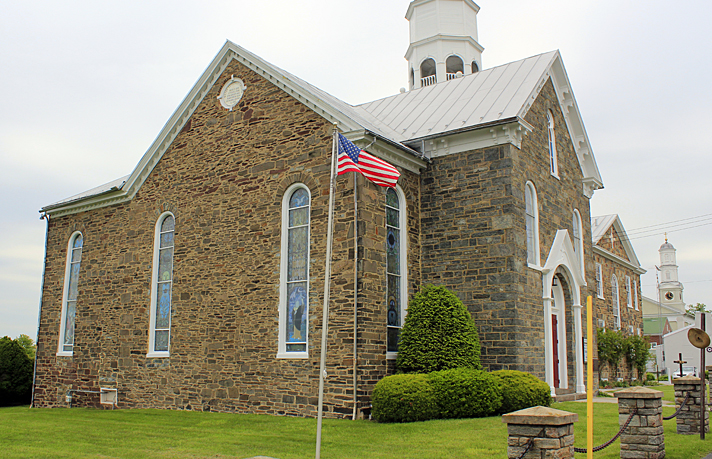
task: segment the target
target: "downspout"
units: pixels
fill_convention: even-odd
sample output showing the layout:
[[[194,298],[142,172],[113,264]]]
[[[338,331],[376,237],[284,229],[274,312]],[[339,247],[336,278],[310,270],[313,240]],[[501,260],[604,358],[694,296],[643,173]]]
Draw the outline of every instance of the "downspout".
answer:
[[[36,348],[33,370],[31,401],[30,408],[34,407],[34,402],[35,386],[38,354],[37,350],[39,338],[43,294],[44,288],[46,265],[47,256],[48,236],[50,217],[48,214],[42,214],[39,219],[46,219],[46,227],[45,248],[43,262],[43,272],[42,276],[40,296],[36,340],[35,342]]]
[[[357,325],[358,311],[357,307],[358,301],[358,218],[357,195],[357,173],[353,171],[354,187],[354,272],[354,289],[353,320],[354,324],[353,335],[353,394],[353,407],[352,420],[356,420],[358,411],[357,400]]]

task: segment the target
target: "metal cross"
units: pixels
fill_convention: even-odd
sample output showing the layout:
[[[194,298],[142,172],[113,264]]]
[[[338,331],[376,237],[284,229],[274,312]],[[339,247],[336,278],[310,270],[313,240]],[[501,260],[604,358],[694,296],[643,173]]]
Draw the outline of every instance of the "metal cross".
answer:
[[[679,353],[679,360],[677,361],[673,361],[673,363],[679,364],[680,370],[680,377],[683,377],[683,364],[687,363],[687,361],[684,361],[682,357],[682,353]]]

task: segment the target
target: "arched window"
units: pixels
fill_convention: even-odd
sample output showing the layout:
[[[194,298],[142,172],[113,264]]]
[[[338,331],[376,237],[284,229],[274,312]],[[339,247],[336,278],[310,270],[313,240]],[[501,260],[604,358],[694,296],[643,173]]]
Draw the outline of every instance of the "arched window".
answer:
[[[426,58],[421,64],[420,68],[421,86],[423,87],[431,85],[436,83],[436,65],[435,61],[431,58]]]
[[[73,350],[75,330],[76,305],[78,293],[78,284],[83,246],[83,236],[80,232],[76,232],[70,237],[67,253],[61,317],[60,325],[59,342],[57,355],[69,356],[73,355]]]
[[[154,233],[154,248],[152,282],[150,312],[149,349],[147,357],[165,357],[169,356],[171,317],[174,249],[175,217],[169,212],[165,212],[157,220]]]
[[[479,71],[479,67],[476,61],[473,60],[471,64],[471,72],[474,73],[478,72]]]
[[[637,281],[633,281],[634,297],[634,302],[635,310],[637,311],[639,310],[638,299],[638,292]]]
[[[616,329],[620,329],[621,324],[621,320],[619,292],[617,277],[613,274],[611,282],[612,292],[611,291],[612,298],[612,302],[614,321],[614,325]]]
[[[525,224],[526,228],[527,244],[527,261],[529,265],[539,266],[540,262],[539,243],[538,207],[536,190],[532,182],[527,182],[525,188],[525,206],[526,220]]]
[[[387,352],[394,356],[398,349],[398,343],[406,309],[407,295],[407,268],[405,199],[401,188],[386,188],[385,204],[386,218],[386,250],[387,304]]]
[[[585,279],[584,258],[583,233],[582,220],[579,211],[576,209],[574,209],[573,216],[573,248],[576,253],[582,275]]]
[[[459,56],[453,55],[446,58],[446,77],[448,81],[457,77],[458,71],[462,76],[464,73],[464,67],[463,60]]]
[[[630,276],[626,276],[625,281],[626,279],[626,291],[627,303],[627,307],[632,308],[633,306],[632,284],[632,280],[631,280]]]
[[[547,110],[547,120],[548,138],[548,142],[550,158],[550,172],[552,176],[558,177],[559,173],[558,168],[558,159],[556,149],[556,144],[554,124],[554,118],[553,114],[551,110]]]
[[[412,89],[415,83],[414,76],[414,70],[411,66],[410,73],[410,85],[411,89]]]
[[[279,325],[278,358],[308,358],[308,329],[310,230],[310,191],[305,185],[298,183],[288,187],[283,198],[282,209],[282,238]]]

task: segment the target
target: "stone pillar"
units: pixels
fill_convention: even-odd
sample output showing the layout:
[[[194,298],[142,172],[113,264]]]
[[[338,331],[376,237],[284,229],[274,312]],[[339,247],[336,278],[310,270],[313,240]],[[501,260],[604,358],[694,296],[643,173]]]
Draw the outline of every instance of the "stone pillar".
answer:
[[[537,406],[503,415],[501,420],[508,425],[508,459],[519,459],[531,441],[532,445],[526,454],[521,459],[534,458],[538,459],[542,458],[574,459],[574,436],[573,423],[578,420],[578,414],[563,411],[541,406]]]
[[[619,412],[619,427],[623,426],[635,408],[638,415],[634,415],[627,428],[620,437],[620,458],[625,459],[661,459],[665,457],[664,435],[662,423],[662,392],[644,387],[635,387],[617,392]]]
[[[688,401],[677,416],[677,433],[684,435],[694,435],[699,434],[700,430],[701,387],[702,383],[701,379],[693,376],[685,376],[685,377],[674,379],[675,401],[678,407],[682,404],[688,392],[690,392],[690,397]],[[709,411],[705,411],[705,432],[709,432]]]

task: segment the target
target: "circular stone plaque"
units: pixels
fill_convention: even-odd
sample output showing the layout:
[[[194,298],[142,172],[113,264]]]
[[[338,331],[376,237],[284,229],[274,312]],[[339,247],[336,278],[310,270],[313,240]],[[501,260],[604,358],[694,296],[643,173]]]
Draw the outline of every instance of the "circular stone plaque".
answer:
[[[246,87],[243,81],[233,75],[230,80],[227,81],[223,87],[219,96],[217,97],[223,107],[231,111],[240,101],[244,93]]]

